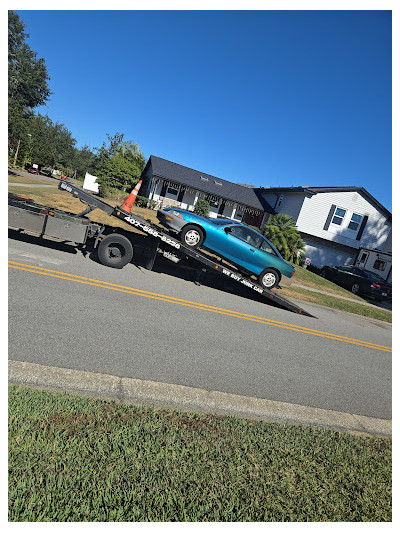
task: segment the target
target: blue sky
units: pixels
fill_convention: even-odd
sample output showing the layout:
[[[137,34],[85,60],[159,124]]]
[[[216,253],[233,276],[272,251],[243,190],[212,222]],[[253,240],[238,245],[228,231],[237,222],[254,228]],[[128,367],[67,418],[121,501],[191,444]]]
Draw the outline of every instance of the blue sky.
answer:
[[[121,133],[140,146],[146,158],[152,154],[230,181],[258,186],[363,186],[391,211],[392,158],[391,55],[391,11],[38,11],[19,10],[29,36],[28,43],[45,60],[50,76],[51,100],[38,111],[69,128],[78,146],[100,147],[108,134]]]

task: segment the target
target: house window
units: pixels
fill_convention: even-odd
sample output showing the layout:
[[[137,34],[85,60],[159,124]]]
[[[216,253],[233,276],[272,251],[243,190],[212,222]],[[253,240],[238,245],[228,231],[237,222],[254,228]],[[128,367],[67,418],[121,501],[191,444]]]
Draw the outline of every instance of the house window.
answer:
[[[374,263],[373,268],[380,271],[384,271],[386,267],[387,262],[382,260],[376,259]]]
[[[179,190],[178,186],[169,185],[167,188],[165,195],[166,198],[172,199],[176,199],[178,195],[179,191]]]
[[[280,195],[278,199],[276,207],[280,207],[282,204],[284,197],[284,195]]]
[[[358,231],[360,225],[363,217],[361,215],[354,213],[353,212],[351,219],[350,223],[349,221],[348,229],[350,229],[354,231]]]
[[[335,211],[334,215],[332,219],[332,223],[341,226],[346,213],[346,210],[341,208],[337,207]]]

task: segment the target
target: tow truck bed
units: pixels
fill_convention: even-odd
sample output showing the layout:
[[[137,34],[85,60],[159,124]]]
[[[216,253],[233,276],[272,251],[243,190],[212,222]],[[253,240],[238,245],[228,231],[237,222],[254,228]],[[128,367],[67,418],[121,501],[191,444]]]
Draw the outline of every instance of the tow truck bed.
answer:
[[[149,237],[149,254],[146,268],[152,270],[158,250],[162,251],[164,256],[178,264],[183,258],[190,258],[197,268],[197,282],[201,280],[201,275],[208,270],[219,273],[286,309],[296,313],[312,317],[310,313],[273,291],[262,287],[249,278],[230,268],[221,262],[216,261],[198,249],[193,249],[173,237],[156,225],[141,216],[123,211],[120,207],[113,207],[99,199],[68,182],[60,181],[58,188],[64,190],[89,205],[81,214],[75,215],[35,204],[29,198],[25,201],[18,199],[13,195],[9,196],[9,226],[14,226],[37,231],[42,235],[50,235],[48,228],[50,219],[63,220],[69,224],[69,228],[65,227],[64,237],[62,228],[59,223],[58,234],[54,236],[71,240],[83,244],[89,236],[96,237],[95,248],[100,241],[98,252],[99,259],[103,264],[117,268],[121,268],[131,260],[133,253],[133,246],[126,234],[122,235],[115,232],[106,236],[101,235],[105,229],[91,222],[84,216],[95,208],[99,208],[109,215],[114,217],[139,230]],[[112,256],[121,252],[121,249],[126,252],[124,261]],[[38,223],[35,217],[43,214],[46,219]],[[19,211],[19,216],[12,211],[10,216],[10,210],[17,207]],[[25,218],[29,219],[28,223],[21,225]],[[80,241],[70,237],[75,235]],[[86,232],[81,232],[84,225]],[[42,214],[41,209],[47,212]]]

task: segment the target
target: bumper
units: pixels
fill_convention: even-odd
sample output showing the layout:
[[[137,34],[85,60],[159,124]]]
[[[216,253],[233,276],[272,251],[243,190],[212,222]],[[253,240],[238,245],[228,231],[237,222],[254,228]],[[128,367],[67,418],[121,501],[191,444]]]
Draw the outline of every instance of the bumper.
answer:
[[[157,211],[157,218],[163,226],[175,232],[179,233],[182,229],[187,223],[184,219],[175,215],[170,211],[165,211],[161,209]]]
[[[392,292],[389,290],[380,290],[375,288],[371,288],[369,295],[372,297],[377,298],[383,300],[391,300],[392,298]]]

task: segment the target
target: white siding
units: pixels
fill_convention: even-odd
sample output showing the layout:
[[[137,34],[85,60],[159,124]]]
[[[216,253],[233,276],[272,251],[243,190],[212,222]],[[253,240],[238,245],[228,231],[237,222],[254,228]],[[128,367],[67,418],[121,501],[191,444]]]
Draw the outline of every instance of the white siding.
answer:
[[[392,252],[392,228],[390,228],[390,231],[384,245],[382,247],[382,251],[388,252]]]
[[[390,229],[390,226],[385,216],[378,211],[369,201],[356,191],[352,192],[336,192],[318,193],[310,198],[304,197],[303,206],[297,221],[299,231],[325,239],[356,248],[362,247],[379,248],[386,242]],[[347,227],[353,213],[359,214],[363,216],[368,215],[368,220],[362,236],[360,241],[355,239],[359,231],[350,231]],[[339,207],[346,210],[346,215],[344,221],[341,226],[337,226],[331,223],[327,230],[323,229],[332,205]]]
[[[300,213],[304,202],[304,196],[297,194],[283,193],[282,195],[283,197],[280,205],[275,208],[276,213],[284,213],[290,216],[297,222]]]
[[[311,258],[311,264],[317,267],[320,267],[324,265],[333,266],[337,266],[349,264],[352,264],[354,260],[356,252],[352,254],[347,251],[342,249],[338,246],[325,245],[318,243],[305,241],[306,247],[306,257]]]

